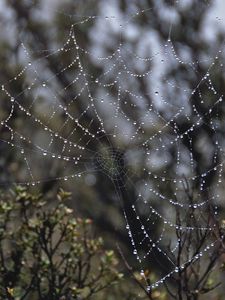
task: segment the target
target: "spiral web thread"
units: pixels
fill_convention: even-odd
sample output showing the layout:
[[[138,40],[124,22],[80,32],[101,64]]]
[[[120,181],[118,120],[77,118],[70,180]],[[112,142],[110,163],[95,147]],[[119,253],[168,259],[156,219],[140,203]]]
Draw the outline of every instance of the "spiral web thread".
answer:
[[[161,246],[166,233],[172,228],[184,231],[212,231],[214,226],[184,226],[177,224],[168,213],[155,209],[151,202],[152,198],[173,209],[179,208],[185,210],[189,208],[199,211],[199,217],[209,201],[219,202],[219,194],[212,193],[211,197],[200,201],[207,176],[212,172],[216,172],[217,176],[214,190],[219,190],[222,180],[224,164],[223,144],[217,134],[218,124],[210,115],[219,110],[224,100],[215,87],[211,74],[218,68],[223,68],[222,60],[223,52],[219,49],[215,57],[194,63],[183,61],[176,53],[170,33],[167,43],[161,45],[161,50],[146,58],[130,50],[121,39],[113,52],[105,57],[97,55],[90,49],[84,49],[80,46],[76,36],[76,26],[92,22],[102,18],[106,24],[119,23],[121,37],[129,22],[135,22],[135,18],[146,12],[142,10],[123,23],[114,16],[90,16],[72,25],[66,41],[60,48],[47,52],[43,49],[36,60],[32,60],[29,50],[24,43],[21,44],[26,62],[24,68],[9,81],[1,84],[1,98],[6,97],[10,108],[7,116],[1,119],[1,127],[6,133],[0,142],[17,153],[16,159],[23,160],[27,170],[16,183],[32,186],[51,180],[65,181],[82,177],[91,171],[86,167],[97,157],[98,162],[92,170],[94,173],[100,170],[116,182],[116,177],[113,172],[123,172],[123,168],[116,165],[120,156],[119,152],[111,152],[110,140],[122,142],[124,152],[131,147],[138,147],[145,162],[141,171],[145,176],[139,178],[138,185],[133,181],[132,173],[137,178],[139,174],[125,155],[132,172],[123,173],[138,195],[132,209],[139,223],[139,227],[134,232],[125,212],[126,229],[130,238],[133,254],[140,266],[140,275],[145,279],[148,290],[158,286],[187,265],[198,260],[213,248],[217,241],[210,243],[198,253],[185,262],[178,268],[171,257]],[[215,134],[216,140],[212,141],[216,149],[214,156],[215,164],[213,168],[207,169],[199,175],[194,172],[195,162],[191,151],[183,156],[181,141],[185,138],[192,144],[191,134],[205,121],[192,102],[192,97],[198,97],[201,104],[206,101],[200,92],[203,85],[207,90],[211,101],[204,116],[209,120],[208,126]],[[184,88],[165,77],[162,70],[161,80],[167,88],[181,95],[184,99],[176,104],[163,92],[155,79],[151,93],[137,92],[134,87],[137,82],[154,80],[154,63],[164,70],[164,66],[173,64],[185,66],[195,73],[199,64],[206,64],[208,69],[204,76],[196,84],[194,89]],[[172,271],[150,285],[145,275],[143,264],[147,260],[151,262],[154,258],[153,253],[155,249],[165,257],[172,266]],[[34,157],[37,156],[41,162],[47,160],[61,166],[63,174],[59,176],[38,177]],[[60,64],[60,55],[67,55],[72,58],[70,62],[53,75],[43,74],[44,61],[51,56]],[[199,192],[191,204],[181,200],[182,189],[185,183],[183,173],[179,170],[185,165],[185,180],[191,184],[200,180]],[[104,71],[97,77],[86,72],[86,57],[92,58],[94,64],[102,66]],[[77,73],[71,76],[70,84],[60,87],[55,84],[57,76],[67,74],[76,65]],[[110,159],[106,160],[92,145],[103,146],[102,137],[108,138]],[[170,172],[167,167],[169,162],[168,147],[176,147],[176,169]],[[158,219],[162,224],[161,232],[156,240],[148,231]],[[182,134],[175,123],[180,118],[185,118],[192,123]],[[25,77],[26,87],[16,94],[10,86],[21,80]],[[173,184],[173,197],[168,196],[164,191],[160,191],[160,185]],[[19,112],[24,121],[17,132],[14,128],[14,119]],[[73,108],[81,98],[86,99],[82,105],[82,114],[76,115]],[[37,139],[27,130],[30,124],[35,127],[43,138]],[[60,100],[75,86],[77,92],[64,102]],[[139,215],[138,207],[140,203],[148,213],[143,223],[143,216]],[[53,122],[63,114],[65,119],[58,128]],[[181,240],[177,239],[171,253],[176,253]],[[146,241],[149,245],[149,252],[143,253],[142,246]],[[191,106],[195,114],[193,118],[188,112],[187,106]],[[38,107],[48,107],[42,117]],[[134,67],[140,64],[143,70],[137,73]],[[161,113],[162,108],[169,112],[166,116]],[[117,97],[112,96],[111,90],[116,90]],[[130,117],[126,110],[135,116],[136,120]],[[96,119],[99,127],[92,126]],[[153,98],[152,102],[147,101],[149,95]],[[24,96],[30,101],[23,101]],[[123,126],[131,129],[126,131]],[[128,65],[127,57],[131,59]],[[79,131],[79,138],[75,137]],[[114,183],[117,188],[119,182]],[[86,123],[87,114],[89,118]]]

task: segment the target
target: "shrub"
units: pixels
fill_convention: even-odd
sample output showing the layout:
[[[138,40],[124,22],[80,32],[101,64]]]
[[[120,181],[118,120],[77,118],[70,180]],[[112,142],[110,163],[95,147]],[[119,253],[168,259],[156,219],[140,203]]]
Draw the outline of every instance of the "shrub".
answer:
[[[89,299],[95,294],[117,282],[123,275],[117,271],[118,262],[114,253],[112,250],[105,251],[102,238],[97,238],[93,237],[92,228],[92,221],[89,219],[75,218],[72,210],[65,204],[65,200],[70,197],[70,193],[60,190],[57,196],[56,204],[50,206],[42,195],[37,195],[29,193],[25,187],[17,187],[12,191],[1,194],[0,206],[0,298],[20,300],[24,299],[55,300]]]

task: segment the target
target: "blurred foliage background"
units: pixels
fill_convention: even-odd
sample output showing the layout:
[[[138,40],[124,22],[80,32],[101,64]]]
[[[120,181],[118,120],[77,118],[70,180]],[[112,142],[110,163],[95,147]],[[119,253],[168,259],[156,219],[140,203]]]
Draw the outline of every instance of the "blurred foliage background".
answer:
[[[32,115],[33,119],[16,104],[9,122],[0,124],[0,183],[5,190],[15,182],[37,181],[30,189],[42,193],[51,202],[56,191],[62,186],[73,194],[70,206],[81,216],[93,219],[97,232],[104,237],[107,247],[116,249],[115,244],[119,245],[124,255],[135,270],[140,270],[127,233],[124,217],[125,212],[135,237],[139,239],[138,222],[131,205],[135,204],[144,225],[154,240],[159,237],[163,227],[162,221],[155,218],[148,220],[151,213],[142,202],[137,200],[140,193],[152,207],[175,222],[175,212],[169,203],[162,204],[159,194],[186,203],[190,200],[182,190],[184,182],[166,179],[195,176],[199,178],[190,183],[192,201],[200,203],[208,200],[207,210],[203,206],[198,210],[199,220],[210,207],[213,212],[215,204],[221,221],[224,213],[223,197],[224,193],[223,181],[224,177],[223,161],[224,135],[224,102],[216,103],[224,93],[224,22],[219,15],[225,5],[220,1],[121,0],[109,1],[94,0],[80,1],[58,1],[0,0],[0,83],[5,86],[0,92],[0,121],[5,121],[12,107],[5,89]],[[159,278],[171,270],[170,262],[161,254],[153,250],[154,260],[145,263],[144,268],[153,270]],[[113,163],[124,173],[124,179],[118,176],[113,180],[108,176]],[[165,249],[175,237],[172,229],[168,228],[163,245]],[[87,109],[90,102],[90,93],[105,127],[105,132],[101,131],[101,121],[93,108]],[[113,152],[114,161],[105,165],[104,148]],[[90,131],[86,133],[68,117],[68,113],[84,127]],[[148,147],[143,146],[146,140],[155,134],[160,136],[150,141]],[[53,132],[45,131],[41,123],[34,121],[35,116]],[[57,139],[58,134],[72,143],[65,147],[63,139]],[[222,299],[219,292],[212,294],[212,299]],[[80,172],[82,176],[71,178],[67,175]],[[73,32],[80,49],[74,48]],[[150,244],[145,242],[142,251],[147,252]],[[81,90],[87,80],[90,90]],[[78,52],[81,63],[74,63]],[[119,48],[122,52],[119,60],[116,54]],[[171,143],[175,137],[181,137],[177,143]],[[127,279],[125,290],[130,289],[130,283]],[[94,133],[97,138],[91,139],[89,133]],[[81,65],[85,75],[80,77]],[[96,167],[96,156],[101,161]],[[73,147],[77,143],[85,148]],[[66,43],[63,52],[58,50]],[[14,143],[17,147],[13,147],[6,141]],[[117,99],[121,100],[117,111]],[[108,60],[97,59],[109,56]],[[138,286],[134,293],[138,297]],[[117,162],[123,156],[121,165]],[[67,107],[66,113],[61,107]],[[81,160],[76,159],[82,153]],[[164,128],[168,121],[170,126]],[[194,130],[188,130],[194,125]]]

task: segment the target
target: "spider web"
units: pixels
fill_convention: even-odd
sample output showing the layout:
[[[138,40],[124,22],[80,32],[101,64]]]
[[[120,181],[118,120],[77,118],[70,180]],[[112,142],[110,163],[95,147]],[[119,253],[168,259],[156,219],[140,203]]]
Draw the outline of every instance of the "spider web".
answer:
[[[179,247],[180,240],[174,235],[173,239],[173,248],[170,253],[164,247],[172,230],[191,231],[213,231],[214,224],[198,222],[195,226],[175,223],[175,213],[178,208],[185,213],[188,209],[194,210],[200,219],[204,214],[204,208],[210,203],[214,203],[214,214],[217,215],[217,207],[224,166],[223,142],[219,133],[221,121],[218,115],[224,101],[214,82],[213,74],[222,66],[223,52],[220,48],[214,57],[195,62],[182,59],[176,52],[172,38],[172,25],[166,43],[161,43],[159,49],[148,56],[142,55],[134,51],[124,39],[129,24],[135,23],[137,18],[149,10],[143,10],[122,21],[114,16],[88,16],[71,25],[67,38],[60,48],[30,53],[24,41],[21,45],[24,66],[11,80],[1,85],[1,99],[7,100],[8,114],[0,118],[3,135],[0,142],[7,145],[8,152],[12,151],[15,161],[20,161],[21,171],[11,169],[11,177],[13,182],[30,186],[53,180],[63,181],[77,180],[87,174],[101,172],[112,181],[122,205],[126,226],[134,257],[138,262],[140,274],[146,282],[146,289],[150,290],[211,251],[218,240],[211,242],[185,261],[178,268],[171,253],[175,254]],[[83,49],[76,35],[77,26],[97,26],[116,27],[120,36],[119,42],[108,56],[100,55],[96,49]],[[192,151],[193,138],[203,124],[213,133],[214,140],[210,141],[216,150],[213,154],[213,168],[206,165],[198,174]],[[167,262],[170,271],[151,284],[145,276],[145,263],[151,264],[158,254]],[[193,90],[174,77],[168,80],[167,71],[172,67],[185,67],[187,71],[192,72],[196,82]],[[135,194],[135,201],[129,206],[134,218],[129,220],[125,207],[127,191],[131,186]],[[53,75],[47,72],[46,58],[59,67]],[[89,64],[102,67],[103,71],[97,76],[89,71]],[[193,202],[189,202],[185,193],[187,186],[195,190]],[[195,98],[207,108],[202,116],[192,99]],[[208,194],[207,179],[213,171],[216,179]],[[199,80],[198,71],[200,65],[204,65],[207,71]],[[24,89],[19,91],[15,90],[15,84],[23,80]],[[151,230],[157,222],[161,224],[159,233],[153,233]],[[61,88],[57,83],[57,77],[67,78]],[[179,125],[184,119],[187,125],[184,131],[180,132]],[[15,125],[17,115],[21,117],[24,122]],[[60,57],[68,57],[66,66],[62,64]],[[151,88],[144,91],[143,82],[148,82]],[[52,165],[50,170],[45,170],[45,165]],[[202,94],[202,90],[207,90],[207,97]],[[60,169],[60,174],[55,176],[56,169]],[[203,150],[203,154],[211,149]],[[188,146],[184,147],[184,140]],[[157,203],[161,204],[159,209]]]

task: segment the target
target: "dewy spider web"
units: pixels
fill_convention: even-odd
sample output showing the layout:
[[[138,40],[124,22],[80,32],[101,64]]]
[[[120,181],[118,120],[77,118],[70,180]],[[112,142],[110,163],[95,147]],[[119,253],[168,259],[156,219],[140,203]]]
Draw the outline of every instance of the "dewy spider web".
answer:
[[[221,49],[211,61],[185,62],[176,53],[170,34],[166,44],[161,45],[161,49],[149,57],[143,57],[131,50],[122,39],[122,33],[126,31],[126,26],[147,11],[143,10],[123,22],[114,16],[90,16],[72,25],[66,41],[61,47],[46,54],[45,51],[40,52],[39,58],[33,60],[25,43],[21,44],[24,55],[23,59],[27,60],[25,67],[9,81],[2,84],[1,98],[6,97],[10,107],[8,115],[1,119],[1,127],[5,130],[1,142],[7,145],[9,150],[16,152],[16,159],[23,159],[27,170],[25,175],[22,171],[16,183],[31,186],[50,180],[74,180],[91,172],[101,172],[111,179],[122,203],[127,200],[122,198],[128,186],[132,186],[137,198],[130,208],[135,216],[139,227],[134,229],[124,210],[127,231],[130,238],[133,253],[140,266],[140,274],[146,281],[147,290],[156,287],[181,269],[199,259],[213,248],[217,241],[212,242],[177,268],[173,259],[162,246],[165,235],[172,228],[187,231],[213,231],[213,225],[188,226],[176,223],[170,210],[178,208],[199,210],[199,217],[204,213],[203,209],[209,202],[218,201],[218,194],[202,199],[205,188],[207,176],[213,172],[218,174],[215,189],[219,189],[222,180],[224,160],[223,144],[219,139],[217,122],[211,117],[212,113],[218,112],[223,101],[223,95],[219,95],[211,77],[216,68],[223,67],[219,64],[223,54]],[[76,34],[76,26],[103,19],[109,25],[119,24],[120,32],[120,41],[111,54],[105,57],[97,55],[90,49],[83,49],[78,42]],[[214,134],[214,165],[197,174],[195,170],[195,163],[191,149],[193,134],[207,119],[209,123],[205,124]],[[196,75],[200,63],[207,65],[207,73],[196,82],[195,89],[183,88],[165,76],[165,70],[171,65],[184,66]],[[144,267],[146,260],[151,263],[155,258],[156,251],[170,264],[170,271],[154,283],[150,284],[145,276]],[[45,176],[37,170],[37,163],[56,162],[63,174],[59,176]],[[197,97],[201,103],[207,102],[201,92],[202,86],[206,89],[211,100],[204,115],[200,114],[197,107],[192,102],[192,97]],[[187,182],[191,187],[197,183],[199,190],[192,203],[186,202],[183,190]],[[53,76],[45,72],[45,61],[48,57],[55,64],[59,64],[60,68]],[[101,66],[104,71],[96,77],[88,72],[86,61]],[[157,238],[149,230],[157,221],[162,224],[160,233]],[[150,82],[153,87],[151,92],[139,91],[137,83],[142,87],[143,81]],[[12,85],[24,79],[26,88],[16,93]],[[68,75],[70,79],[60,88],[56,83],[57,77]],[[189,124],[181,134],[178,124],[181,117]],[[161,70],[161,86],[154,78],[156,70],[155,65]],[[63,54],[71,58],[67,65],[60,65],[60,58]],[[15,128],[14,120],[18,113],[24,121]],[[154,201],[160,201],[166,210],[155,209]],[[171,252],[176,253],[180,241],[178,238]],[[169,166],[171,159],[176,161],[176,168],[171,170]],[[173,193],[165,193],[167,184],[173,187]],[[182,146],[183,139],[188,141],[189,151]],[[139,204],[147,214],[139,214]],[[173,100],[167,92],[181,100]],[[148,245],[148,250],[143,253],[144,245]],[[189,113],[190,107],[194,113],[194,117]],[[82,113],[78,111],[77,106],[81,107]],[[33,130],[37,131],[37,135],[32,135]],[[134,153],[138,149],[137,160]],[[171,158],[170,149],[175,156]],[[78,68],[73,74],[74,67]],[[168,111],[164,115],[161,111]],[[30,132],[29,126],[34,129]],[[140,72],[134,71],[141,68]]]

